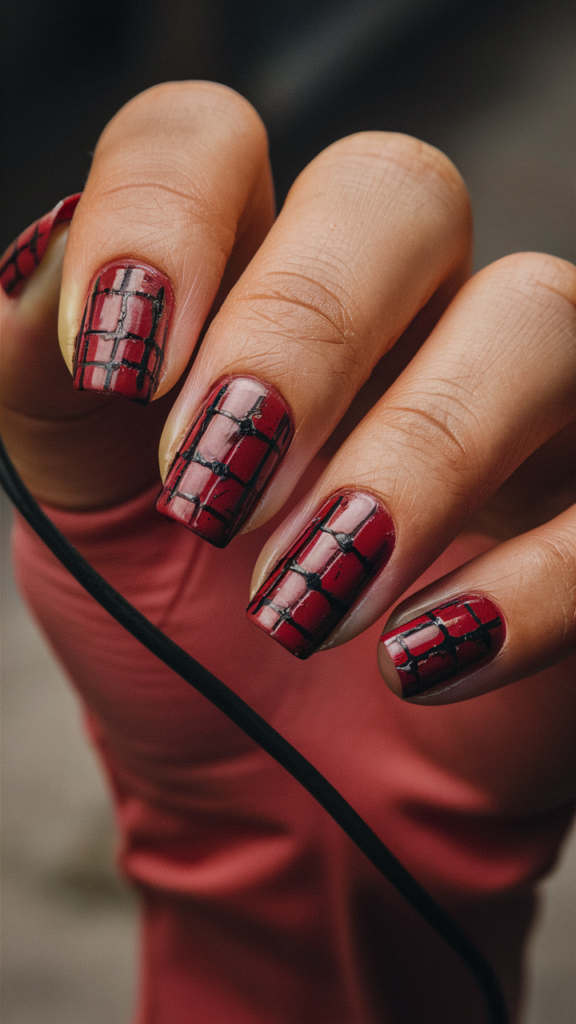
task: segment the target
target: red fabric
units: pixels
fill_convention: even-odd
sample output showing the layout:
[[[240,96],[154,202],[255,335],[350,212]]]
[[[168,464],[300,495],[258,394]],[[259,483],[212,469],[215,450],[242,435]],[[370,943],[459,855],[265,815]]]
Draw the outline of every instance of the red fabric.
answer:
[[[90,733],[101,755],[113,790],[121,839],[118,863],[143,894],[143,964],[137,1024],[447,1024],[484,1022],[479,994],[458,961],[400,899],[306,792],[214,708],[137,643],[88,596],[21,521],[15,535],[17,573],[28,602],[82,697]],[[522,942],[532,911],[531,883],[550,867],[570,818],[571,807],[513,819],[499,804],[498,787],[429,754],[431,749],[458,745],[452,723],[492,721],[497,694],[466,703],[465,719],[455,717],[454,708],[423,708],[402,704],[383,684],[376,665],[377,625],[346,646],[299,662],[247,621],[244,614],[252,568],[266,535],[264,529],[236,539],[227,550],[217,550],[154,511],[155,489],[115,510],[79,514],[48,510],[59,527],[111,583],[169,635],[253,705],[334,783],[418,879],[452,912],[488,953],[514,1003],[518,985]],[[455,542],[426,576],[432,579],[491,545],[487,537]],[[505,762],[497,729],[485,729],[486,741]]]

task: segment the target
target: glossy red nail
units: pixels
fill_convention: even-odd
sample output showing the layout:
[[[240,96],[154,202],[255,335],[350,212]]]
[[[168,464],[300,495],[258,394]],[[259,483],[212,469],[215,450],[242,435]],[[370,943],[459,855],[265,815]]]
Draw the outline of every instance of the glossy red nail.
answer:
[[[504,620],[495,605],[485,597],[474,595],[456,598],[427,612],[381,637],[400,677],[403,698],[415,696],[448,679],[482,660],[494,657],[503,645],[506,632]]]
[[[81,192],[63,199],[50,212],[27,228],[6,251],[0,263],[0,283],[6,294],[16,297],[22,289],[26,281],[42,260],[52,232],[56,225],[70,221],[81,196]]]
[[[276,467],[288,448],[293,434],[292,419],[286,403],[273,387],[253,377],[240,376],[224,378],[209,393],[201,411],[176,456],[157,504],[158,511],[174,519],[218,547],[224,547],[240,528],[255,505]]]
[[[106,265],[94,278],[89,293],[80,330],[76,340],[74,367],[74,385],[77,389],[116,394],[145,405],[152,397],[157,387],[164,356],[165,343],[174,301],[171,283],[160,271],[141,263],[124,260]]]
[[[363,588],[387,563],[394,549],[395,533],[392,518],[380,502],[369,492],[344,491],[329,498],[278,564],[248,606],[247,617],[298,658],[305,659],[326,639],[351,606]]]

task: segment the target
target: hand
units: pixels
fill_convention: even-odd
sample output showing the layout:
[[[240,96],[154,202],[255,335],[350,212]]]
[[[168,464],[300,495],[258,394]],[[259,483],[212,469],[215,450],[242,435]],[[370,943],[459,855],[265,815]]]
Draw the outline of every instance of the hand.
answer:
[[[251,617],[299,657],[353,638],[390,608],[462,530],[481,529],[502,543],[428,587],[395,611],[380,651],[382,674],[392,689],[422,703],[454,701],[491,690],[557,663],[574,652],[575,416],[574,267],[550,256],[523,254],[501,260],[467,281],[471,246],[470,212],[465,186],[451,163],[433,148],[403,136],[368,132],[339,141],[314,160],[296,181],[275,223],[264,129],[252,108],[233,92],[207,83],[178,83],[154,88],[124,107],[104,132],[66,244],[59,317],[60,344],[77,389],[56,352],[55,320],[66,225],[54,227],[45,256],[18,298],[3,297],[5,350],[3,431],[18,468],[40,499],[66,508],[89,509],[118,503],[143,489],[156,475],[156,449],[167,486],[159,508],[221,545],[237,530],[260,527],[280,512],[317,452],[329,462],[312,489],[270,537],[255,568]],[[253,489],[231,487],[237,473],[252,474],[263,448],[240,471],[227,439],[203,453],[206,416],[222,426],[231,407],[259,407],[265,433],[253,418],[246,430],[267,449],[264,469]],[[147,297],[146,310],[134,313],[137,335],[158,312],[153,348],[134,356],[114,290],[129,289],[131,279]],[[333,534],[321,533],[339,580],[327,582],[325,558],[302,545],[319,508]],[[122,369],[94,346],[103,328],[121,335]],[[555,673],[574,708],[573,680],[563,664]],[[362,559],[346,550],[349,534],[367,546]],[[283,561],[270,582],[267,575],[294,544],[297,562]],[[417,666],[411,629],[418,629]],[[457,639],[467,630],[475,635],[465,644]],[[113,391],[137,400],[120,402]]]

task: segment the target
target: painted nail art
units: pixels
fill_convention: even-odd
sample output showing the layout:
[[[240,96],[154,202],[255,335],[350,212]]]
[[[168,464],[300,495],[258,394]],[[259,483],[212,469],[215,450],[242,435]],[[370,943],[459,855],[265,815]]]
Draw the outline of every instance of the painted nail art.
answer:
[[[293,434],[292,419],[286,403],[273,387],[253,377],[239,376],[224,378],[209,393],[201,411],[176,456],[157,504],[158,511],[174,519],[218,547],[224,547],[240,528],[257,502],[276,467],[288,448]]]
[[[395,533],[392,518],[380,502],[369,492],[343,491],[328,499],[275,568],[248,606],[247,617],[298,658],[305,659],[323,642],[348,610],[364,587],[386,564],[392,553],[395,541]]]
[[[491,601],[481,596],[473,595],[458,598],[437,607],[382,636],[380,642],[384,644],[395,665],[400,677],[403,698],[415,696],[484,659],[492,658],[502,647],[506,632],[505,624],[499,611]]]
[[[171,283],[160,271],[141,263],[124,260],[106,265],[94,278],[89,293],[80,330],[76,340],[74,367],[74,385],[76,389],[117,394],[145,405],[152,397],[157,387],[164,356],[165,343],[174,301]]]
[[[0,262],[0,283],[6,294],[16,297],[22,289],[26,281],[40,263],[45,252],[52,232],[56,225],[70,221],[81,197],[81,193],[67,197],[57,204],[50,212],[27,228],[6,251]]]

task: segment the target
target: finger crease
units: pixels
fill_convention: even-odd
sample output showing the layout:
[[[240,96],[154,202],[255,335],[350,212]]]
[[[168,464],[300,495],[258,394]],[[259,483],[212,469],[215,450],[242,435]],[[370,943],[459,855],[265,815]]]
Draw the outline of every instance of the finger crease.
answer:
[[[458,449],[464,457],[468,457],[468,452],[462,443],[446,424],[430,413],[420,408],[416,409],[408,407],[404,407],[394,406],[392,411],[407,413],[412,416],[416,415],[424,419],[433,425],[433,427],[440,431],[448,438],[452,445]]]

